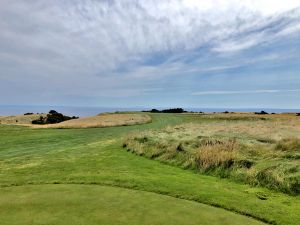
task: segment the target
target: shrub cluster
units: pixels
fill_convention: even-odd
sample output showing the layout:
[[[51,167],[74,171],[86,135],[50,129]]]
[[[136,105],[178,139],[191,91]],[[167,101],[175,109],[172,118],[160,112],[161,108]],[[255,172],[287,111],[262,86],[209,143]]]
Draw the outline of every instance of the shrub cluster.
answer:
[[[40,116],[40,118],[32,121],[32,124],[53,124],[58,123],[69,120],[73,119],[77,119],[79,117],[71,116],[73,117],[66,116],[61,113],[56,112],[58,111],[52,110],[50,110],[46,117]]]
[[[186,111],[182,108],[171,108],[169,109],[160,110],[156,109],[153,109],[149,111],[144,111],[144,112],[159,113],[181,113],[188,112]]]
[[[260,115],[267,115],[268,113],[264,111],[260,111],[262,112],[255,112],[255,114]]]

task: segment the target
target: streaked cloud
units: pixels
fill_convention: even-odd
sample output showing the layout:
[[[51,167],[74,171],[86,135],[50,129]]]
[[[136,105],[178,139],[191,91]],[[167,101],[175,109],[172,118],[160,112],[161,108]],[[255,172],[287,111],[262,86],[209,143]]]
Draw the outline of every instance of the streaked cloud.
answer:
[[[242,82],[245,76],[253,80],[260,76],[270,76],[263,73],[272,73],[272,80],[257,84],[257,90],[268,90],[295,89],[294,85],[300,85],[300,79],[295,79],[298,69],[297,64],[300,60],[300,0],[275,1],[263,0],[228,1],[214,0],[201,1],[195,0],[120,0],[94,0],[38,1],[2,0],[0,10],[0,100],[0,104],[12,102],[16,104],[21,102],[38,103],[42,95],[47,103],[67,104],[72,96],[78,96],[71,101],[81,104],[111,104],[111,99],[125,96],[139,103],[138,99],[146,96],[152,101],[165,93],[173,94],[177,99],[179,94],[208,92],[216,89],[216,85],[220,85],[220,77],[226,77],[228,82],[221,85],[227,86],[232,83],[229,73],[241,75],[234,80]],[[9,99],[5,98],[8,92],[13,97]],[[256,71],[256,78],[249,76]],[[282,87],[276,87],[278,81]],[[85,101],[90,98],[90,102]],[[293,78],[294,82],[289,81]]]
[[[278,93],[295,92],[300,92],[300,89],[294,89],[292,90],[255,90],[237,91],[209,91],[195,92],[191,94],[194,95],[227,95],[244,94],[253,94],[270,93]]]

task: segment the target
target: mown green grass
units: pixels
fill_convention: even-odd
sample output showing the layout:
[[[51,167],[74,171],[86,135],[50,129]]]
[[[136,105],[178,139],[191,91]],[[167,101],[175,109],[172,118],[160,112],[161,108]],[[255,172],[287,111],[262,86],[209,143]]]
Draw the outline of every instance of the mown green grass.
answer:
[[[91,185],[34,185],[9,188],[4,188],[0,193],[0,220],[2,225],[22,224],[66,224],[75,225],[122,224],[176,224],[229,225],[238,225],[242,224],[255,225],[259,225],[263,223],[250,218],[226,211],[226,210],[213,207],[191,201],[184,200],[162,195],[146,192],[120,188]]]
[[[104,185],[124,187],[139,190],[148,191],[204,203],[233,211],[275,224],[297,224],[300,219],[299,211],[300,201],[299,197],[290,196],[263,188],[249,186],[214,177],[201,175],[190,171],[167,165],[131,154],[122,149],[122,138],[129,133],[151,129],[159,129],[172,125],[199,120],[198,116],[187,115],[157,114],[152,116],[154,121],[150,124],[119,127],[84,129],[32,129],[15,126],[0,126],[0,177],[1,193],[17,186],[32,184],[67,184]],[[65,209],[57,205],[58,210],[62,210],[62,214],[68,214]],[[261,195],[266,196],[266,200],[259,199]],[[89,204],[85,200],[83,204]],[[35,207],[41,207],[37,203]]]

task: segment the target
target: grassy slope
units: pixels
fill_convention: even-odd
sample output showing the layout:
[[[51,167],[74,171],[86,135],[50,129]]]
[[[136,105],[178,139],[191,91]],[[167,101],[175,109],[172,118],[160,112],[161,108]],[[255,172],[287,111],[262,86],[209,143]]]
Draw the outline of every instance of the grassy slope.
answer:
[[[0,194],[0,218],[2,225],[23,224],[70,224],[83,225],[88,224],[90,225],[97,224],[197,224],[208,225],[212,224],[219,225],[237,225],[241,224],[258,225],[263,223],[244,216],[229,212],[225,210],[190,201],[178,199],[152,193],[113,187],[107,187],[92,185],[45,185],[39,186],[27,186],[8,188],[4,188]]]
[[[255,188],[208,176],[204,176],[136,156],[123,150],[121,146],[121,137],[131,131],[142,130],[150,128],[161,128],[165,126],[193,120],[193,115],[170,115],[160,114],[153,116],[153,123],[135,126],[87,129],[56,130],[52,129],[39,130],[13,126],[0,126],[0,182],[1,186],[9,186],[27,184],[63,183],[86,184],[101,184],[131,188],[161,193],[181,198],[189,199],[221,207],[280,224],[296,224],[300,219],[298,212],[300,204],[300,198],[290,196],[260,188]],[[263,192],[270,197],[265,201],[257,198],[256,193]]]

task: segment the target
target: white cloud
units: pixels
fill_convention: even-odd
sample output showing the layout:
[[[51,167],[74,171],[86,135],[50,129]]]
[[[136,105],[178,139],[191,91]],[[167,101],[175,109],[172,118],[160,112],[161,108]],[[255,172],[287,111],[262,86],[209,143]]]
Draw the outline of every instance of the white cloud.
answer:
[[[29,87],[40,91],[42,85],[46,83],[45,91],[53,92],[52,87],[60,89],[60,93],[84,93],[88,95],[104,95],[108,93],[115,94],[110,89],[128,90],[129,95],[152,92],[153,88],[148,86],[148,82],[156,81],[168,76],[196,72],[219,71],[240,66],[235,62],[228,63],[224,62],[205,63],[207,55],[212,54],[211,58],[218,57],[218,53],[237,53],[266,42],[292,34],[298,34],[299,28],[296,22],[285,24],[273,32],[263,31],[268,25],[277,26],[282,17],[299,22],[299,11],[288,15],[284,12],[300,6],[300,1],[234,0],[209,0],[205,1],[195,0],[98,0],[65,0],[37,1],[2,0],[0,10],[0,93],[7,80],[14,80]],[[159,65],[147,65],[146,58],[160,54],[168,55]],[[195,54],[195,65],[190,65],[182,59],[192,56],[194,52],[204,52],[205,54]],[[249,63],[248,59],[240,62],[238,58],[236,62]],[[139,91],[132,91],[136,86],[140,86]]]
[[[228,95],[245,94],[259,94],[272,93],[276,93],[293,92],[300,92],[300,89],[282,90],[275,90],[270,89],[268,90],[255,90],[237,91],[205,91],[195,92],[191,94],[194,95]]]
[[[159,52],[174,52],[195,49],[210,43],[217,52],[238,51],[249,48],[265,40],[265,36],[261,34],[238,38],[245,31],[259,27],[267,20],[268,16],[300,6],[300,1],[266,1],[256,0],[242,1],[232,0],[226,1],[214,0],[208,1],[176,0],[160,1],[156,0],[148,1],[127,0],[121,1],[61,1],[55,0],[50,2],[33,1],[29,3],[25,1],[6,1],[1,5],[0,14],[1,19],[0,26],[1,30],[0,39],[11,43],[16,48],[7,50],[19,57],[21,52],[25,52],[27,59],[34,58],[38,61],[49,60],[41,57],[38,50],[42,49],[46,52],[53,52],[58,56],[53,63],[63,68],[74,68],[83,73],[99,70],[108,70],[116,68],[120,63],[141,58],[146,55]],[[287,27],[285,33],[299,30],[292,27]]]
[[[293,9],[300,6],[300,4],[299,0],[284,0],[286,1],[278,0],[272,0],[274,1],[266,0],[242,0],[244,1],[236,0],[209,0],[205,1],[193,0],[183,0],[183,4],[187,6],[192,8],[196,8],[200,10],[209,10],[216,9],[221,10],[219,9],[226,10],[230,9],[234,10],[237,8],[246,8],[252,11],[257,11],[263,14],[264,15],[270,15],[276,13],[282,12]]]

